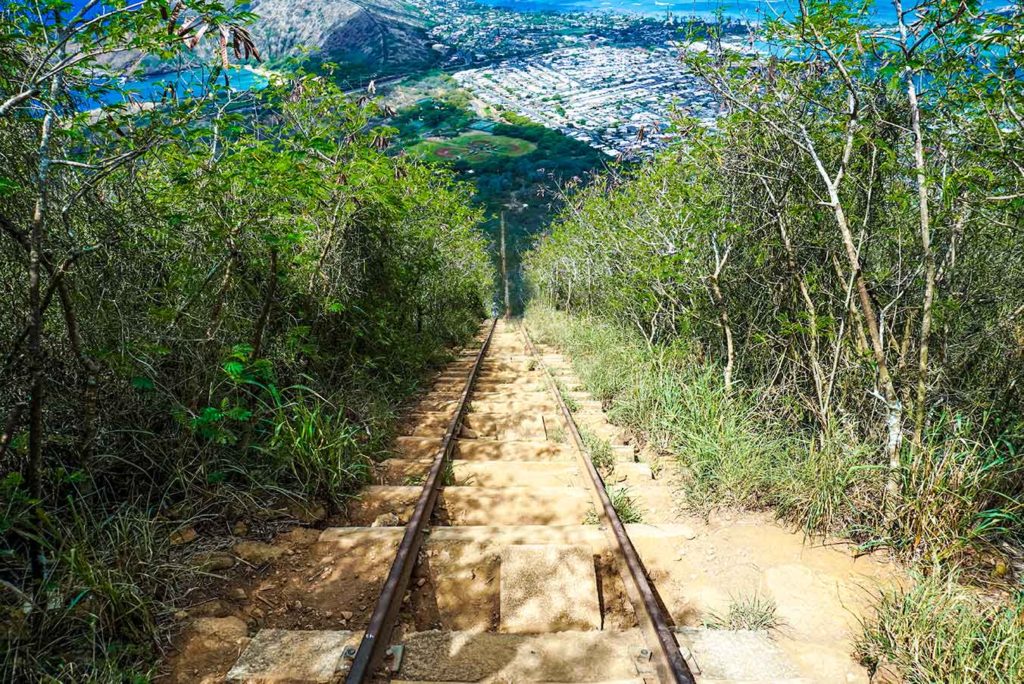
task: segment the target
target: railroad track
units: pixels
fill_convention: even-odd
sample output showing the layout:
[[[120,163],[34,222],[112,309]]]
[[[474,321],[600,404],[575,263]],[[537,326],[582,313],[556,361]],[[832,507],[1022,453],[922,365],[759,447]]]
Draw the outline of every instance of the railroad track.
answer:
[[[478,344],[449,365],[417,407],[396,446],[396,457],[384,462],[377,485],[369,487],[349,511],[349,526],[324,529],[319,542],[341,558],[378,558],[377,569],[361,570],[380,592],[374,604],[345,624],[365,628],[330,631],[261,630],[253,639],[227,678],[234,681],[344,682],[351,684],[374,681],[433,682],[695,682],[667,615],[576,427],[578,419],[600,435],[600,405],[557,379],[564,361],[540,353],[518,323],[494,320],[477,337]],[[653,482],[650,467],[636,462],[632,446],[605,444],[617,480],[642,487]]]

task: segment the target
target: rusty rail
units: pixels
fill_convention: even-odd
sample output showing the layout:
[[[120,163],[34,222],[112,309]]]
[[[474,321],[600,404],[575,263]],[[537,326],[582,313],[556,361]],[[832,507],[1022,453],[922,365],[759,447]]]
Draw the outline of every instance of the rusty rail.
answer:
[[[381,665],[389,647],[390,636],[429,524],[442,482],[442,475],[455,444],[455,438],[464,416],[469,396],[482,360],[486,354],[497,323],[495,318],[478,352],[453,417],[444,436],[440,449],[429,472],[413,513],[408,523],[394,560],[375,606],[368,626],[361,640],[345,680],[346,684],[361,684],[369,679]]]
[[[651,648],[652,658],[660,681],[678,684],[695,684],[695,679],[681,652],[668,618],[638,554],[606,491],[603,481],[587,452],[576,424],[551,373],[533,345],[525,326],[522,322],[520,328],[529,351],[537,360],[544,372],[548,385],[555,396],[576,447],[578,458],[588,474],[592,487],[592,493],[600,504],[600,515],[618,556],[621,574],[632,605],[648,644]]]

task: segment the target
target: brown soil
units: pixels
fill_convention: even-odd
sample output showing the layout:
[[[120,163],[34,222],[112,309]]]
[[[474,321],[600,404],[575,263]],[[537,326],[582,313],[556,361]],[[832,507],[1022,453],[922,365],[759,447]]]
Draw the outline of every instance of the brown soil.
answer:
[[[262,628],[317,630],[360,630],[364,628],[393,556],[397,541],[377,540],[376,544],[361,544],[358,553],[351,553],[344,542],[326,544],[318,542],[320,530],[298,527],[276,535],[268,545],[251,539],[234,545],[236,565],[222,574],[224,578],[196,591],[196,601],[175,616],[184,627],[173,643],[158,682],[221,682],[247,641],[238,634],[239,624],[244,630],[242,637],[250,637]],[[260,563],[261,554],[269,559]]]

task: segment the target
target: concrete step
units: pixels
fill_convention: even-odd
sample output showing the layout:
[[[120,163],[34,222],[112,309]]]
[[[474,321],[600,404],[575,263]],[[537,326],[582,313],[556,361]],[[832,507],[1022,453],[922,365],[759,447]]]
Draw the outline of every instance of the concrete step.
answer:
[[[449,398],[443,397],[439,397],[432,395],[428,395],[414,405],[412,413],[446,413],[449,415],[453,415],[458,406],[458,397]]]
[[[599,603],[597,578],[593,555],[588,547],[577,545],[511,545],[502,551],[500,578],[500,613],[499,632],[520,634],[541,634],[577,630],[600,630],[602,625],[601,609]]]
[[[480,378],[474,385],[474,390],[478,392],[496,392],[535,391],[550,391],[547,383],[542,376],[534,376],[530,377],[523,377],[516,380],[501,380],[485,377]]]
[[[619,632],[603,631],[569,631],[537,635],[432,631],[407,634],[402,638],[403,654],[401,667],[392,681],[423,682],[589,682],[632,681],[638,680],[635,660],[645,645],[638,629]]]
[[[602,478],[606,486],[614,486],[645,487],[655,483],[653,472],[648,464],[624,460],[617,460],[610,472],[602,473]]]
[[[452,461],[452,478],[447,484],[466,486],[504,487],[509,486],[540,486],[553,487],[564,486],[583,487],[589,482],[583,478],[575,460],[557,461],[476,461],[456,459]],[[433,462],[429,459],[389,459],[381,464],[378,478],[379,484],[398,485],[422,484]],[[623,462],[615,464],[612,471],[605,476],[605,483],[611,485],[645,486],[654,482],[650,467],[642,463]]]
[[[497,374],[517,374],[525,372],[534,371],[537,366],[536,360],[527,356],[515,355],[493,356],[489,354],[482,362],[479,369],[478,374],[481,377]]]
[[[546,441],[550,430],[562,424],[562,417],[553,413],[524,412],[520,413],[491,413],[472,411],[464,415],[460,437],[464,438],[509,441]]]
[[[457,440],[454,453],[456,459],[480,461],[530,461],[575,460],[575,450],[568,441],[568,434],[563,442],[551,441],[552,432],[548,431],[549,441],[511,440],[502,441],[490,440],[464,439]],[[397,437],[393,446],[395,458],[408,459],[434,458],[440,448],[443,435],[439,432],[428,435],[409,435]],[[635,451],[632,446],[611,444],[611,448],[616,462],[628,463],[636,461]]]
[[[493,524],[502,525],[570,525],[583,523],[594,508],[588,491],[583,489],[560,487],[447,487],[442,491],[439,504],[438,518],[456,526]]]
[[[523,399],[511,398],[512,397],[502,399],[492,398],[485,399],[473,397],[468,405],[468,413],[511,413],[515,414],[530,413],[538,413],[557,414],[560,409],[555,399],[548,394]]]
[[[324,684],[335,681],[338,671],[347,668],[343,661],[343,653],[347,647],[357,647],[362,634],[358,632],[344,631],[318,631],[262,629],[252,638],[225,679],[233,683],[261,683]]]
[[[810,680],[801,677],[790,657],[763,631],[739,630],[735,631],[688,628],[676,629],[676,637],[687,659],[697,669],[698,681],[702,684],[813,684]]]
[[[392,446],[396,458],[409,458],[413,459],[428,458],[434,458],[440,449],[444,434],[437,433],[429,436],[422,436],[410,435],[397,437]]]
[[[462,424],[462,436],[479,439],[520,440],[528,440],[543,441],[547,439],[545,424],[556,426],[562,423],[561,416],[552,412],[545,414],[535,411],[493,413],[481,411],[469,411],[464,417]],[[450,411],[433,411],[409,414],[406,422],[399,430],[403,436],[442,436],[451,422],[454,412]]]
[[[500,562],[503,550],[513,545],[540,544],[587,546],[591,551],[602,591],[603,629],[626,629],[636,624],[613,555],[609,531],[596,525],[513,525],[433,526],[427,535],[411,586],[415,616],[427,616],[427,621],[416,625],[419,629],[440,628],[456,630],[497,630],[499,617]],[[316,553],[330,573],[311,582],[306,574],[295,575],[294,592],[306,604],[322,605],[325,610],[350,611],[356,615],[349,624],[359,628],[367,622],[371,602],[379,591],[405,529],[401,527],[362,527],[332,527],[321,532]],[[626,528],[652,576],[664,577],[675,568],[678,554],[691,553],[695,531],[690,526],[670,524],[628,524]],[[693,619],[693,603],[674,592],[668,595],[673,600],[676,619]],[[358,579],[361,597],[351,590],[354,575]],[[704,577],[703,587],[713,580]]]
[[[530,401],[549,402],[554,401],[549,389],[546,386],[542,388],[534,390],[517,390],[513,388],[502,391],[492,391],[482,390],[478,387],[475,387],[471,396],[471,401]]]
[[[558,443],[551,441],[498,441],[476,440],[458,440],[454,453],[457,459],[477,461],[575,461],[577,457],[574,449],[567,443]]]
[[[474,392],[497,392],[506,393],[522,391],[547,392],[549,388],[543,378],[523,377],[517,380],[507,380],[484,377],[480,377],[474,384]],[[465,378],[458,379],[450,378],[448,379],[440,379],[430,386],[429,394],[438,398],[457,398],[465,388]]]
[[[427,437],[434,436],[442,437],[450,423],[453,415],[452,411],[431,411],[420,413],[413,413],[407,416],[404,424],[399,427],[399,433],[404,436],[423,436]]]
[[[522,363],[520,368],[512,364],[484,361],[478,370],[476,377],[478,381],[484,381],[500,383],[544,382],[544,376],[542,371],[529,369]],[[435,377],[435,386],[461,383],[463,387],[468,377],[469,367],[463,368],[445,369]]]
[[[494,631],[500,628],[502,583],[508,579],[501,560],[508,550],[521,545],[569,545],[585,549],[587,560],[585,564],[597,579],[586,585],[596,595],[595,581],[599,583],[604,601],[599,607],[603,612],[599,622],[585,623],[624,628],[635,626],[632,610],[625,598],[625,589],[609,548],[607,535],[595,526],[579,525],[562,526],[526,525],[507,526],[434,527],[426,538],[410,587],[411,609],[415,627],[422,629],[475,630]],[[339,554],[359,554],[359,549],[390,548],[397,546],[404,528],[365,528],[332,528],[322,532],[318,546],[324,556],[331,555],[330,547],[337,546]],[[504,615],[512,615],[510,607],[506,607]]]
[[[457,526],[490,524],[507,525],[569,525],[583,523],[593,508],[588,490],[563,487],[456,487],[442,489],[434,516],[443,523]],[[368,486],[347,507],[348,521],[354,525],[369,525],[385,514],[395,516],[402,526],[408,522],[422,489],[420,486]]]
[[[456,442],[454,453],[456,459],[480,461],[497,460],[524,461],[576,460],[575,451],[568,442],[510,440],[506,441],[461,439]],[[419,435],[401,436],[395,439],[393,447],[396,458],[411,459],[433,458],[439,450],[442,442],[442,434],[436,433],[428,436]],[[634,460],[632,449],[619,448],[615,456],[623,460]]]
[[[451,462],[452,479],[446,485],[497,487],[520,486],[547,487],[577,487],[583,484],[576,462],[501,461],[491,462],[456,459]],[[423,482],[433,462],[428,459],[415,460],[392,459],[382,464],[382,483],[387,484],[411,484]]]

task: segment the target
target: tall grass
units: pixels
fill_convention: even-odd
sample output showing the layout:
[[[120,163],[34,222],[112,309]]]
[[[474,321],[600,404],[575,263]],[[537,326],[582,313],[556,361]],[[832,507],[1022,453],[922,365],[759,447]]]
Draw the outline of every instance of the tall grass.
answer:
[[[636,335],[599,319],[571,316],[534,303],[528,311],[526,324],[539,339],[567,351],[586,388],[609,403],[612,420],[631,427],[652,445],[675,456],[686,478],[685,504],[703,514],[718,506],[766,507],[810,533],[835,533],[859,542],[863,548],[885,547],[909,562],[923,562],[932,570],[909,590],[898,589],[880,594],[874,617],[865,623],[858,650],[866,665],[912,684],[1010,683],[1024,681],[1024,594],[985,596],[958,583],[951,568],[1005,587],[1011,573],[1003,547],[1019,545],[1024,533],[1021,502],[1022,470],[1014,447],[1021,439],[1012,429],[997,439],[982,437],[996,432],[958,416],[938,417],[918,448],[906,443],[901,453],[900,492],[892,511],[885,509],[888,468],[877,445],[859,435],[854,415],[839,418],[824,432],[787,423],[777,401],[755,388],[724,389],[719,369],[678,348],[649,347]],[[710,618],[711,626],[769,625],[774,621],[772,606],[755,599],[734,601],[727,615]]]
[[[344,412],[330,402],[317,398],[300,396],[276,409],[271,421],[272,433],[261,450],[270,458],[275,467],[288,473],[299,490],[336,507],[345,495],[350,494],[369,479],[372,461],[367,452],[367,429],[346,419]]]
[[[785,397],[773,398],[765,389],[740,387],[726,392],[719,367],[701,361],[682,344],[666,347],[647,345],[640,336],[596,317],[571,316],[535,302],[528,311],[527,323],[534,336],[567,352],[587,389],[610,404],[609,415],[614,422],[632,428],[653,446],[675,456],[687,480],[685,504],[703,514],[719,506],[772,509],[810,533],[834,533],[854,539],[866,548],[885,546],[908,558],[953,563],[981,547],[992,550],[1003,540],[1024,536],[1021,500],[1011,493],[1021,491],[1022,472],[1010,438],[984,439],[977,437],[990,432],[962,418],[936,419],[921,448],[912,450],[908,442],[903,450],[902,489],[893,516],[883,509],[886,469],[878,445],[864,440],[850,421],[837,419],[827,433],[792,425],[783,419]]]
[[[126,505],[109,515],[99,514],[94,505],[86,505],[90,493],[78,488],[79,502],[71,506],[59,540],[47,544],[45,551],[54,562],[46,567],[46,590],[34,599],[23,593],[17,603],[3,602],[3,631],[0,635],[0,672],[4,681],[147,681],[156,650],[155,636],[161,616],[183,593],[182,588],[196,577],[196,569],[168,557],[170,523],[157,521]],[[4,591],[14,591],[14,586],[5,584]]]
[[[947,415],[936,422],[921,449],[904,455],[903,492],[895,517],[894,540],[910,556],[933,564],[958,562],[979,548],[990,550],[1000,540],[1021,540],[1024,502],[1012,493],[1021,491],[1023,471],[1012,438],[980,439],[975,436],[986,432],[970,421],[953,419]]]
[[[542,341],[563,348],[570,356],[583,383],[591,393],[611,403],[609,413],[613,422],[632,428],[656,448],[676,455],[689,480],[685,503],[702,513],[721,505],[760,506],[775,490],[775,480],[781,473],[779,465],[791,451],[790,443],[756,416],[756,397],[746,394],[727,395],[717,369],[694,363],[682,349],[650,348],[632,334],[595,319],[570,317],[545,307],[533,305],[526,319],[531,331]]]
[[[587,428],[581,427],[579,430],[584,446],[590,458],[594,465],[601,474],[606,476],[610,474],[614,471],[615,461],[615,457],[611,447],[611,443],[607,440],[602,438]]]
[[[863,624],[863,632],[857,647],[861,660],[874,671],[897,673],[906,684],[980,684],[1013,684],[1024,681],[1024,596],[1019,594],[1009,602],[994,600],[958,584],[955,575],[919,577],[911,589],[885,592],[879,596],[874,617]]]

